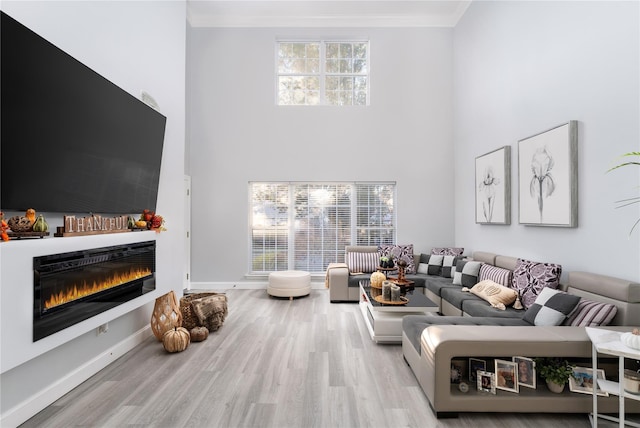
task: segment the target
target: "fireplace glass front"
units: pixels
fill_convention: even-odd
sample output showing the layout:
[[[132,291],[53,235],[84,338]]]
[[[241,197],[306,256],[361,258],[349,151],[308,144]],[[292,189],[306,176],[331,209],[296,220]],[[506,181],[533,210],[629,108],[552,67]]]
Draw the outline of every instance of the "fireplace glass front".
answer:
[[[33,342],[34,342],[144,294],[155,289],[155,241],[142,242],[36,257],[33,262],[34,274]]]

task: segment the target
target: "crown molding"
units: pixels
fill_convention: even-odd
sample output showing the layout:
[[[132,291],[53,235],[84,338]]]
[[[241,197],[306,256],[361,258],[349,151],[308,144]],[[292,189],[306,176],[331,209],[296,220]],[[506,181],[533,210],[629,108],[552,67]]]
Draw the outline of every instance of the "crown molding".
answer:
[[[192,0],[188,2],[187,13],[188,22],[193,27],[220,27],[227,28],[260,27],[290,28],[351,27],[454,27],[470,5],[472,1],[398,1],[362,0],[340,1],[331,0],[317,1],[283,0],[277,1],[220,1],[216,0],[200,1]]]

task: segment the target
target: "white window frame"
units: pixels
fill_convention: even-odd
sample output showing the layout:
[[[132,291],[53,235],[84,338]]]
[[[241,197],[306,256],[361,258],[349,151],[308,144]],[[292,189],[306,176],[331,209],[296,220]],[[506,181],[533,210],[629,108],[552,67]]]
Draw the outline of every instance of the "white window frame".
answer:
[[[324,263],[322,270],[314,270],[296,265],[296,239],[297,235],[296,220],[295,191],[297,186],[350,186],[349,215],[349,241],[344,245],[374,245],[395,243],[397,231],[397,205],[396,200],[397,186],[395,182],[382,181],[378,182],[257,182],[248,183],[248,203],[249,207],[248,224],[248,269],[249,275],[263,275],[273,271],[286,270],[309,270],[313,274],[319,274],[324,272],[329,262],[344,262],[344,247],[325,248],[323,243],[322,250]],[[288,192],[287,216],[288,222],[287,229],[286,249],[277,245],[271,248],[263,248],[256,252],[253,246],[254,228],[254,212],[253,185],[272,185],[287,186]],[[386,226],[371,224],[358,224],[358,189],[364,190],[365,186],[390,186],[392,207],[391,212],[390,226]],[[286,251],[286,264],[275,263],[274,270],[254,269],[254,254],[265,260],[277,253]],[[277,230],[283,231],[281,227],[274,226],[274,228],[255,229],[257,230],[272,231],[271,236],[282,236],[273,232]],[[358,233],[365,230],[366,242],[358,238]],[[330,261],[323,256],[328,252],[334,253]],[[386,239],[376,238],[376,232],[380,235],[387,233]],[[336,208],[341,207],[346,209],[347,205],[329,205]],[[330,230],[341,231],[335,228]],[[375,232],[372,238],[371,231]]]
[[[369,39],[357,37],[355,38],[343,38],[335,39],[323,38],[313,39],[285,38],[276,40],[274,50],[275,65],[274,69],[275,79],[275,105],[278,107],[345,107],[360,108],[369,106],[371,99],[371,48]],[[329,43],[365,43],[367,46],[367,72],[359,75],[366,77],[366,102],[364,105],[354,104],[331,104],[327,102],[326,96],[325,79],[329,76],[358,76],[356,73],[346,74],[326,73],[326,45]],[[320,68],[318,74],[311,74],[313,76],[318,76],[319,82],[319,100],[318,104],[279,104],[279,81],[281,76],[301,76],[310,74],[295,73],[280,73],[279,68],[279,45],[282,43],[319,43],[320,50],[319,65]]]

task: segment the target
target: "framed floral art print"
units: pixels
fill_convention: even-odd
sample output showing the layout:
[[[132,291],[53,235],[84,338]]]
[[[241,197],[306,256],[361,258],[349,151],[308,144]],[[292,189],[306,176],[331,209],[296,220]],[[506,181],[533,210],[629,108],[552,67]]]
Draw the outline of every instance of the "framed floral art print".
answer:
[[[577,121],[570,121],[549,130],[518,141],[519,209],[519,224],[539,226],[577,227],[578,184],[577,139]]]
[[[475,165],[476,186],[475,190],[476,208],[475,223],[482,224],[509,225],[511,220],[511,146],[505,146],[476,158]]]

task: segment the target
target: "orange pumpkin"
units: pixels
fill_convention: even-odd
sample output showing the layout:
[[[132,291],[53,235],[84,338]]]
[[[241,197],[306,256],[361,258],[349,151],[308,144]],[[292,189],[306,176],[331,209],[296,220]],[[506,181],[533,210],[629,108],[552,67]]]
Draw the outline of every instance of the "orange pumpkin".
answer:
[[[36,219],[36,211],[32,208],[30,208],[26,210],[25,217],[27,217],[32,225],[35,223]]]

